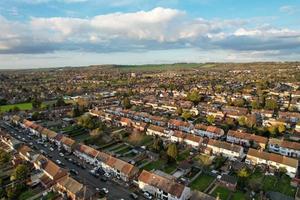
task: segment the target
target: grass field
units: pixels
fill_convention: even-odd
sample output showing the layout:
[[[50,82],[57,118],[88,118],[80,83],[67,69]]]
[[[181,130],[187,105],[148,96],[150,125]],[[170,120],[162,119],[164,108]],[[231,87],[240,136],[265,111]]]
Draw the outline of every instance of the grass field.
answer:
[[[7,112],[14,109],[16,107],[20,110],[30,110],[34,107],[32,107],[32,103],[28,102],[29,103],[22,103],[16,104],[4,105],[0,106],[0,112]],[[48,102],[43,102],[41,106],[42,108],[46,107],[46,105],[52,104],[55,102],[53,101],[46,101]]]
[[[230,193],[230,189],[229,191],[228,189],[224,187],[219,186],[213,191],[212,196],[217,197],[219,194],[219,198],[223,200],[225,200],[229,197]]]
[[[0,112],[7,112],[15,108],[16,107],[17,107],[21,110],[31,110],[32,108],[32,103],[22,103],[18,104],[4,105],[0,106]]]
[[[215,178],[206,174],[201,174],[201,175],[197,177],[198,178],[194,180],[190,185],[190,186],[193,190],[204,191],[210,184]]]

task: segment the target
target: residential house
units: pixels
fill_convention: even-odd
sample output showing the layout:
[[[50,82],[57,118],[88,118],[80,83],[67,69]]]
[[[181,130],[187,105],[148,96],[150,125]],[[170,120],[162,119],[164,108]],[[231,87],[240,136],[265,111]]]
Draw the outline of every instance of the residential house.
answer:
[[[152,125],[150,125],[147,129],[146,134],[149,135],[156,136],[154,135],[162,137],[168,137],[166,138],[170,137],[170,132],[163,127]]]
[[[191,133],[192,128],[193,130],[192,124],[191,124],[187,122],[182,121],[180,120],[173,119],[169,120],[168,124],[168,128],[177,130],[189,133]]]
[[[101,163],[101,166],[104,171],[126,182],[132,181],[137,175],[139,171],[139,169],[133,165],[112,156],[109,156],[105,161]]]
[[[59,193],[65,198],[73,200],[84,200],[88,199],[90,200],[94,200],[98,199],[97,196],[97,192],[91,188],[86,185],[84,185],[76,180],[69,176],[65,176],[57,182],[54,188],[54,190],[55,190]]]
[[[173,180],[168,179],[165,177],[160,176],[154,173],[143,170],[139,177],[138,178],[138,184],[140,189],[144,191],[148,192],[158,199],[171,200],[187,200],[191,197],[191,193],[190,188],[178,183]]]
[[[27,161],[30,162],[34,162],[38,156],[40,154],[38,154],[31,149],[31,148],[26,145],[22,145],[18,150],[19,154],[22,159]]]
[[[298,166],[298,160],[280,155],[263,151],[250,148],[247,154],[246,160],[244,161],[248,164],[257,165],[265,165],[275,169],[284,168],[287,170],[286,174],[293,178],[295,177],[297,172]]]
[[[83,144],[78,144],[75,148],[74,155],[75,155],[81,159],[85,160],[84,161],[93,165],[97,165],[99,164],[97,158],[98,153],[99,155],[99,151],[98,151],[93,148]]]
[[[197,149],[198,148],[199,148],[203,140],[203,138],[199,136],[191,134],[187,134],[183,141],[189,146],[190,146]]]
[[[300,156],[300,143],[296,142],[292,142],[278,139],[274,138],[270,138],[268,144],[268,150],[271,152],[277,153],[286,156],[299,158]]]
[[[230,106],[226,106],[222,108],[224,115],[226,115],[228,117],[235,118],[233,119],[238,119],[239,117],[246,116],[248,113],[248,109],[246,108],[238,107]]]
[[[215,126],[208,126],[201,124],[196,124],[192,132],[197,135],[199,135],[203,137],[214,138],[212,139],[217,139],[221,138],[224,134],[224,130],[219,128]]]
[[[237,179],[235,177],[225,174],[223,174],[219,180],[218,182],[219,184],[220,185],[229,189],[232,191],[235,191],[237,186]]]
[[[60,141],[61,144],[64,149],[69,152],[72,152],[72,147],[74,146],[75,142],[76,141],[68,137],[64,136],[63,136]]]
[[[172,134],[170,139],[171,139],[172,142],[179,142],[179,143],[183,142],[185,137],[186,137],[186,134],[180,131],[172,131],[171,134]]]
[[[226,138],[227,142],[230,142],[238,144],[248,146],[246,147],[252,146],[251,143],[253,143],[253,146],[260,146],[260,148],[265,149],[268,141],[268,138],[267,138],[253,134],[248,133],[244,132],[229,130]]]
[[[52,161],[44,156],[40,154],[33,163],[35,168],[42,171],[43,172],[43,176],[40,179],[41,182],[43,186],[47,188],[53,185],[60,179],[63,177],[68,175],[67,171],[66,170],[61,168],[56,164]]]
[[[229,158],[229,159],[233,160],[244,157],[243,149],[244,148],[240,146],[232,143],[232,144],[222,141],[211,139],[209,139],[207,144],[206,145],[207,148],[211,149],[211,152],[214,154],[219,154]]]

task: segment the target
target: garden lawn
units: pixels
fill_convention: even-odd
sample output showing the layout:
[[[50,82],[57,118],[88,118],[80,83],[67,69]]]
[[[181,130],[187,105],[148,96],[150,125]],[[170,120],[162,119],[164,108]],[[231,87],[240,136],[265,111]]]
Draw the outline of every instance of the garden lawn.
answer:
[[[220,199],[225,200],[229,197],[231,191],[224,187],[219,186],[213,191],[212,195],[215,197],[217,197],[219,194]]]
[[[177,165],[174,161],[174,163],[166,164],[163,170],[164,172],[169,174],[174,171],[177,167]]]
[[[215,178],[206,174],[202,174],[198,176],[190,185],[190,186],[193,190],[204,191],[211,183]]]
[[[159,160],[152,162],[144,166],[143,169],[148,170],[146,171],[151,171],[153,169],[161,169],[161,168],[165,163],[165,161],[160,159]]]
[[[130,146],[127,147],[121,150],[117,151],[115,151],[115,153],[122,154],[126,153],[132,149]]]
[[[190,151],[189,149],[188,149],[184,151],[178,155],[177,161],[180,161],[178,162],[186,160],[188,158]]]
[[[26,191],[20,194],[21,195],[17,198],[20,200],[26,200],[35,195],[36,193],[33,192],[35,191],[29,190]]]
[[[235,191],[237,192],[233,193],[232,198],[232,200],[245,200],[246,199],[245,195],[246,194],[241,191]]]
[[[263,189],[266,191],[276,191],[284,194],[288,196],[294,197],[294,196],[296,192],[296,188],[290,185],[291,178],[286,175],[284,175],[280,178],[275,177],[277,176],[265,176],[263,180]]]

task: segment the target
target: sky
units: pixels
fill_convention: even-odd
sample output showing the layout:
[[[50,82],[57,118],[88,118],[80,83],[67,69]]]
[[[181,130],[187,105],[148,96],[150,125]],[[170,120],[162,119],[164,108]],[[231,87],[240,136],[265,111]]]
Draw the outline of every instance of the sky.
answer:
[[[300,1],[295,0],[158,0],[0,0],[0,69],[33,68],[48,67],[81,66],[96,64],[134,64],[190,62],[240,62],[263,61],[291,61],[300,60]]]

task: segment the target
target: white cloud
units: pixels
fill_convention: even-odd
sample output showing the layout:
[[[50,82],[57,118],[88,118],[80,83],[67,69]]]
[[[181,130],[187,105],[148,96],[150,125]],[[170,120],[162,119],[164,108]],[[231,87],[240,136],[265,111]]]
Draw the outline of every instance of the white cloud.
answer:
[[[201,18],[191,18],[183,11],[175,9],[158,7],[151,10],[126,13],[119,12],[95,16],[91,18],[54,17],[50,18],[32,18],[26,23],[21,23],[7,20],[0,16],[0,30],[2,34],[0,36],[0,53],[41,53],[65,50],[65,51],[100,52],[119,52],[124,51],[131,52],[138,51],[159,50],[189,48],[194,48],[210,50],[214,49],[244,51],[262,51],[294,49],[295,51],[299,51],[300,35],[300,31],[286,28],[278,28],[265,25],[251,28],[247,28],[252,20],[239,20],[241,19],[228,20],[218,19],[208,20]]]
[[[285,5],[283,6],[282,6],[279,8],[280,12],[290,14],[290,15],[295,13],[299,11],[299,9],[297,7],[289,5]]]

